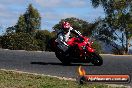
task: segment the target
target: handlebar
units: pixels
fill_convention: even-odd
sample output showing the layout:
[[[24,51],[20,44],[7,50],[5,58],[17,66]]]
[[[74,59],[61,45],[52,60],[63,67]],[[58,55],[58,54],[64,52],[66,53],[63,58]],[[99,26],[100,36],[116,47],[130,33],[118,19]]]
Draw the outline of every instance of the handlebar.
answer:
[[[78,39],[79,37],[80,42],[83,42],[84,40],[83,36],[81,35],[82,36],[77,36]]]

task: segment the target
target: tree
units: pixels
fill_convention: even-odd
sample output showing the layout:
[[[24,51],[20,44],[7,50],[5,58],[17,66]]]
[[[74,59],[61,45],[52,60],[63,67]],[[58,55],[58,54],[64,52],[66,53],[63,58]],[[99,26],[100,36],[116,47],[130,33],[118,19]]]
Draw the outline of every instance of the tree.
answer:
[[[21,33],[14,33],[2,36],[2,41],[1,39],[2,43],[2,48],[5,48],[13,50],[38,50],[39,48],[38,44],[37,46],[37,42],[29,33],[25,33],[19,32]]]
[[[50,32],[47,30],[37,30],[36,33],[35,38],[38,42],[38,46],[40,46],[40,50],[48,50],[49,47],[48,46],[49,44],[48,43],[51,38],[54,37],[54,34]]]
[[[10,34],[15,33],[16,27],[17,26],[11,26],[13,27],[8,27],[6,30],[5,36],[6,35]]]
[[[131,9],[132,5],[129,3],[132,3],[132,1],[130,0],[102,0],[104,1],[100,0],[91,0],[92,2],[93,7],[97,8],[100,4],[103,7],[106,15],[106,18],[105,19],[101,21],[102,26],[98,28],[99,32],[97,32],[101,35],[98,37],[102,40],[104,40],[111,45],[116,49],[119,51],[117,52],[123,51],[125,51],[121,53],[123,54],[127,54],[129,49],[130,41],[130,40],[132,37],[131,33],[132,34],[131,30],[132,26],[130,26],[132,21]],[[118,47],[118,45],[120,42],[121,48]],[[114,40],[119,41],[118,44]],[[103,26],[106,25],[105,27]],[[120,32],[120,36],[119,34]]]
[[[0,49],[2,46],[2,36],[0,36]]]
[[[93,24],[88,22],[81,19],[76,18],[72,17],[70,18],[62,19],[59,23],[54,26],[53,29],[61,29],[61,24],[63,21],[67,21],[71,24],[74,29],[80,31],[83,35],[90,36],[91,36],[92,32],[93,31],[95,26],[93,22]]]
[[[41,23],[41,18],[39,13],[38,10],[33,7],[32,4],[28,4],[30,5],[28,6],[27,10],[24,15],[26,26],[26,32],[28,33],[33,32],[37,29],[40,29]]]
[[[25,21],[25,19],[23,15],[20,15],[20,16],[16,25],[16,33],[22,32],[26,32],[27,25]]]
[[[46,42],[48,38],[48,34],[45,36],[43,36],[42,32],[38,33],[37,30],[38,29],[40,29],[41,23],[41,18],[39,12],[31,5],[33,4],[29,4],[29,5],[25,13],[21,15],[20,16],[15,26],[9,27],[6,29],[6,31],[5,35],[1,36],[0,40],[3,49],[4,48],[12,49],[27,50],[43,50],[41,49],[45,50],[45,42]]]
[[[20,16],[15,26],[9,27],[7,29],[7,33],[11,32],[15,30],[16,33],[20,33],[21,32],[33,34],[34,33],[36,29],[40,29],[41,25],[41,18],[39,13],[38,10],[33,7],[32,4],[29,4],[29,5],[25,13],[21,15]]]

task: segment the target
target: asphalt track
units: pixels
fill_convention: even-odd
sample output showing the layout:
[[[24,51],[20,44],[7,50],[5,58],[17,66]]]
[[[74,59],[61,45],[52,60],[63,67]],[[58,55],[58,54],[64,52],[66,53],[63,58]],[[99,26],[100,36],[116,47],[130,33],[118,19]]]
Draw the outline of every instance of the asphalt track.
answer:
[[[69,66],[63,66],[61,62],[56,58],[54,52],[35,52],[29,51],[31,52],[26,51],[12,50],[6,50],[0,49],[0,69],[15,70],[27,72],[37,73],[42,74],[56,76],[65,77],[76,78],[78,75],[78,67],[81,65],[85,69],[87,74],[129,74],[131,77],[132,80],[132,56],[122,56],[104,55],[100,55],[104,58],[103,59],[104,62],[102,66],[93,66],[93,65],[89,63],[89,64],[73,64]],[[132,82],[128,85],[131,85],[132,87]]]

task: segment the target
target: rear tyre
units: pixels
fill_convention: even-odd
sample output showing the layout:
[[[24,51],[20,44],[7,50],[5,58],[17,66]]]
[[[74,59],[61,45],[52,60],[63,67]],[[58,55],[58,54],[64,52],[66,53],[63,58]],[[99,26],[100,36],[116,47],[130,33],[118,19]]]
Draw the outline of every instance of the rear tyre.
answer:
[[[54,52],[56,53],[55,54],[57,58],[61,61],[63,65],[70,65],[71,63],[70,57],[69,56],[65,56],[64,52],[62,50],[58,50]]]
[[[103,64],[103,60],[101,56],[100,55],[96,53],[92,53],[91,59],[91,63],[95,65],[96,66],[101,66]]]

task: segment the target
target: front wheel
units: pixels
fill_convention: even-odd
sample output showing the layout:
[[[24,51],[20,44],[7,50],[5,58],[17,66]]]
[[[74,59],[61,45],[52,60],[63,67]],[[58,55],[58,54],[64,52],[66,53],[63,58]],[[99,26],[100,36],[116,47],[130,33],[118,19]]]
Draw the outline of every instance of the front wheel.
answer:
[[[92,53],[91,56],[91,63],[95,65],[96,66],[101,66],[103,64],[103,60],[101,56],[100,55],[96,53]]]

